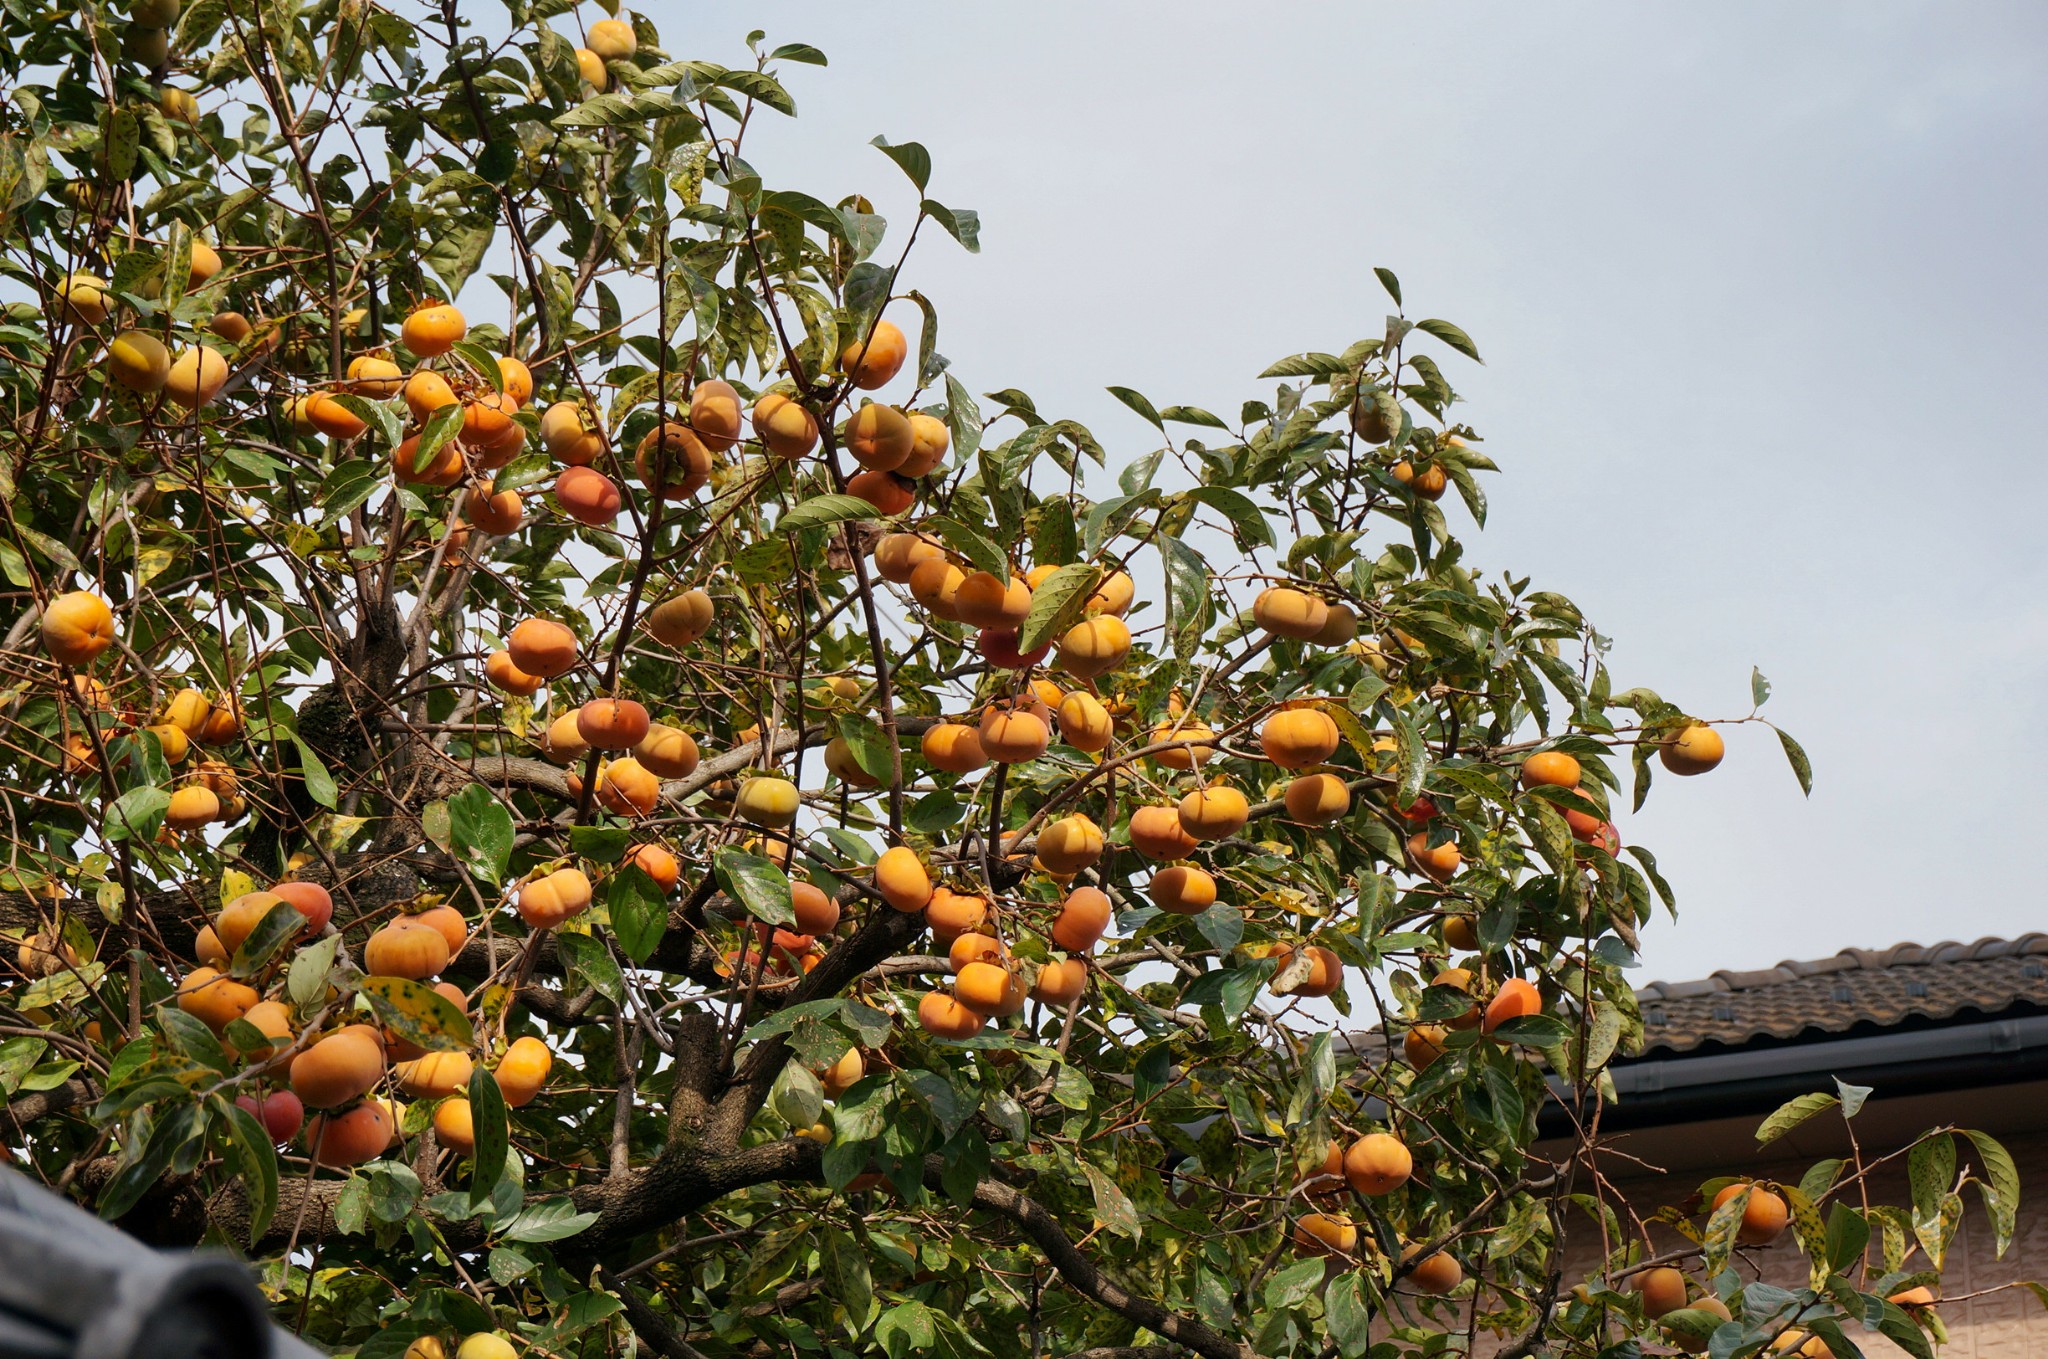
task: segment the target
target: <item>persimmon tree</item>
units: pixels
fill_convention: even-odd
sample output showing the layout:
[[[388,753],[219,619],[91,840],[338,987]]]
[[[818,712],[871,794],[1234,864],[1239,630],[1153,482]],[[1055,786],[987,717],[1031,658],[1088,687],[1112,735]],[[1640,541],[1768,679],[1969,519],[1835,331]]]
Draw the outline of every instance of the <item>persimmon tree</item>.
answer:
[[[1843,1356],[1864,1324],[1923,1356],[1940,1322],[1924,1303],[1972,1182],[2009,1238],[2018,1185],[1995,1141],[1938,1130],[1913,1145],[1910,1202],[1883,1204],[1877,1159],[1824,1163],[1800,1182],[1675,1186],[1662,1239],[1598,1170],[1606,1063],[1640,1034],[1626,969],[1667,885],[1609,818],[1613,801],[1721,761],[1720,721],[1758,721],[1755,706],[1710,720],[1609,678],[1604,641],[1566,596],[1467,563],[1493,464],[1449,380],[1479,354],[1457,325],[1396,312],[1364,340],[1282,358],[1228,416],[1111,387],[1133,414],[1104,436],[947,364],[916,259],[977,244],[978,218],[933,197],[926,149],[876,138],[873,171],[912,184],[910,220],[790,188],[745,158],[750,127],[796,113],[788,78],[824,55],[751,34],[739,66],[670,54],[645,16],[578,19],[567,7],[142,0],[131,10],[0,5],[0,239],[9,312],[0,330],[0,772],[6,791],[0,917],[17,943],[0,1050],[12,1162],[149,1240],[246,1251],[287,1325],[363,1356],[874,1354],[1390,1355],[1498,1345],[1588,1355],[1638,1343],[1747,1354],[1799,1330]],[[1768,1288],[1732,1265],[1791,1224],[1811,1286]],[[1536,1146],[1544,1103],[1564,1108],[1575,1134]]]

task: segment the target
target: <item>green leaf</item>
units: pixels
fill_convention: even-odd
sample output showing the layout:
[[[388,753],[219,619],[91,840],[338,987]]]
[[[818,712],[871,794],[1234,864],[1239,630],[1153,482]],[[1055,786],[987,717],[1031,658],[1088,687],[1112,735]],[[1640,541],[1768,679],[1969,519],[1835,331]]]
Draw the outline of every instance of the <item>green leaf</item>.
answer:
[[[748,910],[749,914],[772,925],[789,926],[795,923],[790,880],[782,869],[770,860],[729,846],[719,849],[714,860],[714,868],[720,887]]]
[[[278,1169],[275,1146],[261,1123],[245,1109],[222,1097],[216,1096],[217,1110],[225,1125],[229,1152],[236,1174],[249,1200],[249,1245],[252,1249],[261,1237],[275,1211],[278,1198]]]
[[[403,1040],[430,1051],[465,1051],[475,1043],[470,1020],[451,1001],[423,983],[399,977],[377,976],[362,979],[358,988],[380,1020]]]
[[[1268,1278],[1264,1291],[1267,1308],[1277,1311],[1296,1306],[1303,1302],[1321,1285],[1324,1274],[1323,1262],[1319,1258],[1298,1261]]]
[[[341,519],[365,503],[374,492],[386,483],[387,468],[378,460],[369,458],[356,458],[338,463],[323,481],[316,498],[323,511],[323,522],[332,523]],[[458,403],[442,409],[457,411],[456,421],[459,426],[460,408]]]
[[[1373,271],[1382,285],[1390,295],[1398,307],[1403,305],[1400,285],[1397,277],[1392,271],[1385,268],[1376,266]]]
[[[469,872],[494,887],[503,882],[508,868],[514,837],[514,824],[508,811],[482,784],[472,783],[448,800],[450,843]]]
[[[1132,388],[1111,385],[1106,390],[1112,395],[1147,421],[1164,432],[1164,422],[1159,412],[1147,398]]]
[[[1348,365],[1337,356],[1319,352],[1291,355],[1271,364],[1258,375],[1261,379],[1287,377],[1309,377],[1327,379],[1346,372]]]
[[[941,789],[920,798],[905,811],[904,826],[914,834],[933,835],[959,825],[964,807],[950,789]]]
[[[403,431],[398,416],[390,403],[372,400],[356,394],[345,392],[331,395],[329,399],[340,405],[361,419],[377,434],[382,445],[386,447],[395,447],[403,438]]]
[[[1571,1037],[1571,1028],[1557,1016],[1545,1014],[1535,1014],[1512,1017],[1500,1023],[1493,1031],[1491,1036],[1499,1040],[1536,1048],[1550,1048]]]
[[[131,789],[124,793],[108,808],[105,825],[108,840],[131,839],[146,842],[154,838],[161,826],[170,802],[170,793],[160,787],[144,786]]]
[[[623,953],[635,964],[644,963],[655,951],[666,931],[668,912],[666,893],[650,876],[636,865],[628,865],[611,875],[606,888],[606,904],[613,935]]]
[[[2020,1191],[2019,1177],[2012,1157],[1999,1141],[1985,1132],[1965,1129],[1963,1133],[1973,1144],[1983,1166],[1985,1181],[1980,1184],[1994,1228],[1995,1255],[2001,1258],[2011,1243],[2015,1232]]]
[[[1230,427],[1219,417],[1202,408],[1184,405],[1173,405],[1161,409],[1159,413],[1162,419],[1167,421],[1197,425],[1228,431]]]
[[[1272,546],[1274,542],[1270,525],[1265,516],[1251,499],[1240,491],[1222,486],[1199,486],[1184,493],[1190,498],[1220,511],[1229,519],[1240,547]]]
[[[1753,705],[1760,708],[1768,699],[1771,693],[1771,687],[1769,682],[1762,674],[1759,668],[1753,666],[1751,682]]]
[[[1372,1308],[1367,1296],[1362,1272],[1353,1270],[1341,1274],[1331,1285],[1324,1295],[1325,1310],[1331,1338],[1343,1359],[1357,1359],[1366,1353],[1371,1343]]]
[[[1796,1097],[1782,1105],[1760,1124],[1755,1135],[1759,1147],[1768,1144],[1815,1116],[1839,1105],[1840,1101],[1836,1095],[1819,1092],[1813,1092]]]
[[[468,1192],[470,1205],[477,1205],[487,1200],[505,1172],[509,1147],[509,1135],[506,1106],[494,1075],[479,1063],[473,1066],[468,1084],[468,1092],[475,1143]]]
[[[1010,567],[1006,554],[983,530],[948,516],[932,516],[918,525],[919,529],[936,534],[968,560],[974,567],[1007,582],[1010,574]]]
[[[1866,1100],[1873,1092],[1873,1088],[1849,1084],[1836,1077],[1835,1082],[1842,1104],[1844,1118],[1854,1118],[1861,1110]]]
[[[776,522],[776,531],[785,533],[803,529],[849,521],[878,518],[881,514],[872,503],[857,496],[829,493],[807,499],[793,507]]]
[[[808,1129],[820,1119],[824,1105],[824,1092],[818,1077],[800,1062],[785,1062],[771,1090],[769,1102],[779,1116],[793,1128],[799,1130]]]
[[[287,903],[279,902],[262,917],[236,950],[230,966],[230,974],[238,978],[251,977],[266,968],[284,948],[301,935],[306,924],[306,918]]]
[[[872,1305],[872,1283],[867,1250],[845,1232],[834,1229],[826,1232],[822,1240],[820,1253],[824,1266],[825,1287],[828,1293],[839,1301],[854,1327],[864,1326]]]
[[[303,1011],[317,1006],[324,997],[334,968],[341,939],[340,934],[329,934],[300,949],[294,957],[287,975],[287,994],[294,1005]]]
[[[1089,1183],[1094,1203],[1094,1221],[1108,1230],[1135,1240],[1140,1237],[1141,1231],[1136,1206],[1112,1178],[1091,1164],[1083,1162],[1081,1167]]]
[[[418,443],[413,456],[413,466],[418,467],[430,466],[440,449],[459,434],[463,421],[463,407],[461,402],[452,402],[435,410],[425,423],[418,436]],[[511,479],[501,475],[494,479],[494,490],[516,489]],[[490,376],[494,380],[499,376],[494,364]]]
[[[1415,328],[1435,337],[1476,361],[1483,362],[1473,342],[1463,329],[1447,321],[1433,318],[1417,322]]]
[[[1018,645],[1020,651],[1029,652],[1049,642],[1079,622],[1088,599],[1097,586],[1101,570],[1090,562],[1063,565],[1034,591],[1031,608],[1019,632]]]
[[[970,210],[949,208],[933,200],[924,199],[919,209],[943,228],[970,253],[978,253],[980,248],[978,238],[980,224],[978,214]]]
[[[632,831],[620,826],[581,825],[570,828],[570,848],[578,857],[597,865],[613,865],[623,859],[632,841]]]
[[[577,1212],[572,1202],[565,1196],[532,1202],[506,1227],[504,1234],[506,1240],[529,1243],[560,1240],[580,1233],[597,1220],[598,1214],[591,1212]]]
[[[1912,1224],[1915,1237],[1936,1268],[1942,1267],[1949,1234],[1944,1228],[1945,1207],[1955,1175],[1956,1153],[1953,1137],[1946,1133],[1932,1133],[1915,1143],[1908,1154],[1908,1173],[1912,1204]]]
[[[319,757],[305,741],[294,732],[292,739],[300,760],[300,773],[308,794],[319,805],[331,810],[337,806],[338,790],[335,780]]]
[[[981,433],[981,418],[978,406],[969,393],[956,377],[949,372],[946,376],[947,404],[947,422],[955,457],[963,462],[973,458],[979,452]]]
[[[1834,1272],[1845,1273],[1862,1257],[1870,1239],[1870,1225],[1859,1213],[1838,1201],[1832,1205],[1826,1228],[1826,1256],[1828,1267]]]
[[[1810,760],[1798,742],[1788,733],[1773,726],[1786,756],[1804,793],[1810,797],[1812,789],[1812,770]]]
[[[915,141],[891,145],[884,136],[876,136],[869,144],[879,149],[898,165],[922,195],[928,186],[931,170],[931,158],[925,147]]]
[[[816,47],[803,43],[786,43],[769,52],[768,60],[786,60],[823,67],[829,64],[825,54]]]

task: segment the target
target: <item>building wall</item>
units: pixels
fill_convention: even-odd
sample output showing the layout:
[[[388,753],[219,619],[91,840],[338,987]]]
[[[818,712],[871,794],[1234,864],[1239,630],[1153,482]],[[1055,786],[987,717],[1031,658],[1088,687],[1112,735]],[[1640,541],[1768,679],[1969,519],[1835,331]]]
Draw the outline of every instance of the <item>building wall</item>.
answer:
[[[1955,1299],[1940,1308],[1951,1342],[1945,1354],[1953,1359],[2048,1359],[2048,1309],[2027,1289],[1998,1287],[2027,1280],[2048,1281],[2048,1085],[2019,1085],[1889,1101],[1873,1099],[1855,1121],[1856,1136],[1869,1160],[1897,1150],[1927,1128],[1944,1125],[1981,1128],[1999,1139],[2014,1156],[2023,1191],[2014,1240],[2002,1259],[1995,1255],[1992,1226],[1974,1187],[1965,1193],[1965,1216],[1949,1253],[1943,1296]],[[1645,1170],[1618,1154],[1604,1157],[1601,1165],[1623,1197],[1645,1218],[1659,1205],[1684,1205],[1705,1179],[1732,1173],[1795,1182],[1814,1161],[1851,1151],[1838,1114],[1821,1116],[1752,1157],[1758,1115],[1615,1135],[1614,1149],[1660,1168],[1663,1173]],[[1779,1246],[1747,1252],[1743,1269],[1779,1286],[1798,1287],[1807,1283],[1806,1265],[1788,1232]],[[1891,1172],[1873,1176],[1873,1201],[1908,1204],[1903,1157]],[[1566,1278],[1581,1277],[1599,1264],[1599,1241],[1581,1233]],[[1848,1333],[1874,1358],[1892,1359],[1903,1354],[1890,1340],[1851,1326]],[[1659,1223],[1651,1228],[1658,1252],[1683,1246],[1684,1239]],[[1958,1137],[1958,1163],[1974,1163],[1972,1148]]]

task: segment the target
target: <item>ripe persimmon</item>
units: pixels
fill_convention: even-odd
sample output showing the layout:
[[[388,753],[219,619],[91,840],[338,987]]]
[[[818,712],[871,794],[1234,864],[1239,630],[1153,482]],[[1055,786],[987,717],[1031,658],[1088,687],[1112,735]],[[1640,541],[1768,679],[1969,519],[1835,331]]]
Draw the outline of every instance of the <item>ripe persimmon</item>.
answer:
[[[1578,788],[1581,777],[1581,768],[1577,759],[1561,751],[1549,750],[1532,753],[1523,761],[1519,776],[1523,788],[1549,786],[1571,789]]]
[[[576,466],[592,464],[602,453],[605,446],[602,424],[595,412],[579,400],[564,400],[551,403],[541,415],[540,434],[543,445],[551,456],[566,465]]]
[[[543,682],[539,677],[528,674],[518,668],[506,650],[492,651],[486,660],[485,675],[487,682],[504,693],[522,697],[530,696],[539,690]]]
[[[794,459],[810,453],[819,443],[820,431],[816,418],[810,411],[783,393],[770,391],[757,400],[751,412],[751,421],[757,435],[771,454],[784,459]]]
[[[1401,1139],[1389,1133],[1373,1132],[1362,1136],[1344,1150],[1341,1172],[1352,1189],[1361,1195],[1382,1196],[1392,1192],[1408,1181],[1413,1172],[1413,1158],[1410,1149]]]
[[[1242,829],[1249,817],[1249,803],[1241,791],[1227,784],[1219,783],[1187,793],[1178,804],[1178,816],[1183,830],[1196,841],[1228,838]]]
[[[506,638],[506,650],[513,664],[524,673],[546,679],[557,678],[575,667],[579,658],[579,647],[574,633],[564,625],[549,619],[531,618],[518,623]]]
[[[596,792],[597,799],[606,809],[622,816],[645,816],[651,814],[659,802],[661,780],[634,757],[627,756],[609,762],[600,770]]]
[[[1073,889],[1064,900],[1047,934],[1055,946],[1069,953],[1085,953],[1092,949],[1106,931],[1112,918],[1112,904],[1108,896],[1097,888],[1085,886]]]
[[[924,908],[927,923],[936,939],[949,944],[961,934],[980,931],[987,919],[987,902],[980,896],[955,892],[943,885],[934,889]]]
[[[358,1098],[373,1088],[385,1073],[385,1055],[382,1043],[363,1026],[353,1026],[325,1036],[295,1056],[289,1065],[290,1088],[311,1108],[333,1108]]]
[[[922,606],[942,619],[956,620],[955,603],[957,592],[966,577],[959,567],[943,557],[933,557],[918,562],[913,568],[907,582],[913,597]]]
[[[1129,836],[1132,846],[1148,858],[1163,861],[1170,861],[1184,858],[1196,848],[1198,843],[1183,827],[1177,807],[1152,805],[1138,807],[1132,812],[1129,823]]]
[[[467,322],[459,309],[444,303],[430,303],[419,307],[410,312],[401,324],[401,342],[415,355],[422,358],[431,358],[447,353],[467,335]]]
[[[1693,724],[1668,737],[1658,747],[1659,760],[1668,771],[1681,776],[1692,776],[1711,771],[1721,762],[1725,754],[1725,743],[1720,734],[1712,728],[1703,724]]]
[[[1357,1251],[1359,1236],[1357,1227],[1347,1219],[1319,1212],[1308,1212],[1296,1220],[1290,1236],[1296,1251],[1309,1256],[1352,1255]]]
[[[646,733],[633,748],[634,757],[652,773],[663,779],[679,779],[688,777],[698,766],[701,756],[696,740],[685,730],[663,723],[650,723]]]
[[[885,851],[878,858],[873,869],[875,888],[891,908],[904,913],[914,913],[925,909],[935,893],[927,869],[912,849],[898,845]]]
[[[370,1101],[338,1114],[318,1114],[306,1125],[305,1138],[311,1157],[317,1165],[328,1168],[345,1169],[379,1157],[390,1148],[397,1128],[390,1110],[381,1102]]]
[[[886,320],[878,320],[867,335],[857,336],[844,347],[840,356],[840,365],[860,390],[873,390],[886,385],[901,369],[908,355],[907,340],[900,328]]]
[[[1056,644],[1059,669],[1082,679],[1094,679],[1121,665],[1132,647],[1132,635],[1121,619],[1111,614],[1102,614],[1081,621],[1061,635]]]
[[[1319,597],[1285,586],[1268,587],[1255,600],[1252,612],[1255,623],[1268,632],[1281,637],[1305,641],[1314,641],[1328,623],[1328,605]]]
[[[1432,879],[1443,880],[1456,873],[1462,863],[1462,853],[1454,840],[1431,846],[1429,832],[1419,831],[1409,837],[1407,848],[1419,871]]]
[[[649,430],[636,447],[634,462],[636,476],[644,486],[670,500],[683,500],[694,496],[708,481],[716,460],[710,450],[689,426],[672,420]]]
[[[796,929],[803,933],[813,935],[828,935],[836,928],[841,917],[841,907],[835,899],[817,886],[806,881],[797,880],[791,883],[793,908]]]
[[[402,918],[379,927],[364,944],[362,958],[364,971],[371,976],[392,976],[418,981],[433,976],[445,968],[449,960],[448,942],[441,932],[430,925],[419,924],[408,918]]]
[[[623,493],[612,480],[591,467],[573,465],[564,468],[557,476],[553,489],[554,499],[563,512],[571,519],[591,527],[604,527],[613,523],[624,508]]]
[[[1032,593],[1023,580],[1015,576],[1001,576],[978,570],[965,575],[955,594],[953,608],[958,621],[977,628],[1014,629],[1022,623],[1030,610]]]
[[[1092,819],[1082,814],[1072,814],[1052,821],[1041,829],[1036,842],[1036,860],[1043,870],[1056,876],[1067,877],[1093,865],[1103,853],[1105,840],[1102,830]]]
[[[848,494],[867,501],[879,515],[886,517],[898,515],[907,511],[915,504],[915,483],[893,472],[873,469],[857,473],[848,479],[846,490]]]
[[[914,448],[915,439],[909,420],[901,411],[881,403],[869,402],[848,417],[842,431],[842,442],[850,454],[865,468],[876,471],[892,471],[907,460]]]
[[[1045,722],[1030,711],[1000,704],[993,704],[984,710],[977,732],[981,749],[990,761],[1005,764],[1024,763],[1043,755],[1049,742],[1049,731]]]
[[[671,596],[655,606],[647,615],[647,628],[660,642],[679,649],[692,643],[708,629],[715,615],[715,606],[710,596],[703,589],[690,589]]]
[[[519,916],[531,929],[552,928],[580,914],[589,907],[592,899],[592,886],[587,876],[577,868],[563,868],[523,884],[518,891],[516,900]]]
[[[1087,965],[1079,958],[1070,958],[1061,962],[1049,963],[1041,967],[1031,992],[1032,998],[1047,1006],[1064,1007],[1070,1005],[1084,993],[1088,978]]]
[[[737,443],[742,434],[741,400],[737,391],[728,383],[719,379],[710,379],[697,384],[691,394],[688,423],[708,449],[715,453],[725,451]]]
[[[931,1037],[961,1042],[978,1034],[986,1022],[984,1015],[967,1006],[946,991],[930,991],[921,999],[918,1008],[918,1022]]]
[[[94,592],[81,590],[58,595],[43,609],[40,620],[40,641],[46,655],[59,664],[76,667],[88,665],[115,640],[114,617],[106,601]]]
[[[1283,769],[1299,769],[1328,760],[1335,752],[1342,738],[1334,719],[1315,706],[1283,709],[1267,718],[1260,730],[1261,748],[1269,760]]]
[[[552,1052],[542,1040],[531,1036],[523,1036],[511,1044],[493,1074],[507,1105],[520,1108],[530,1102],[545,1083],[552,1065]]]
[[[1290,781],[1283,793],[1283,800],[1291,818],[1309,824],[1325,824],[1341,818],[1348,812],[1351,800],[1350,792],[1343,779],[1334,774],[1316,773],[1301,776]]]
[[[913,412],[908,415],[913,435],[913,447],[910,455],[896,470],[906,477],[921,478],[930,474],[944,457],[950,446],[950,431],[943,421],[922,412]]]
[[[1769,1245],[1781,1235],[1789,1221],[1789,1208],[1784,1198],[1771,1190],[1748,1182],[1738,1182],[1723,1187],[1714,1197],[1709,1211],[1717,1210],[1747,1188],[1749,1195],[1737,1236],[1738,1243],[1754,1246]]]
[[[1204,870],[1190,865],[1174,864],[1153,872],[1147,891],[1155,904],[1168,913],[1182,915],[1196,915],[1208,909],[1217,899],[1217,886],[1214,877]]]
[[[598,698],[584,702],[577,711],[577,729],[583,740],[593,747],[607,751],[629,751],[648,735],[651,723],[646,707],[633,699]]]
[[[1486,1008],[1481,1026],[1483,1032],[1489,1034],[1511,1019],[1538,1014],[1542,1008],[1541,996],[1536,987],[1526,979],[1512,978],[1503,983]]]
[[[1414,1260],[1406,1281],[1418,1292],[1431,1295],[1444,1295],[1456,1289],[1463,1281],[1464,1276],[1459,1262],[1446,1251],[1437,1251],[1417,1259],[1425,1247],[1412,1243],[1403,1252],[1403,1263]]]

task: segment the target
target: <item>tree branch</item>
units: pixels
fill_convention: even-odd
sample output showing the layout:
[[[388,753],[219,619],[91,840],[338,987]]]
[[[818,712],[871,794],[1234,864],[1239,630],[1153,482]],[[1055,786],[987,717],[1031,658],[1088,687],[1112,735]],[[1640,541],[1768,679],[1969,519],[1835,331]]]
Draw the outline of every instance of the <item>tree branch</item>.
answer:
[[[1083,1295],[1151,1331],[1199,1353],[1207,1359],[1260,1359],[1251,1346],[1222,1334],[1197,1320],[1171,1311],[1153,1299],[1133,1295],[1108,1278],[1076,1245],[1045,1208],[1014,1188],[993,1180],[982,1180],[974,1189],[973,1205],[1010,1221],[1033,1241],[1070,1286]],[[1085,1352],[1091,1354],[1154,1354],[1150,1349],[1141,1351],[1114,1350]]]

